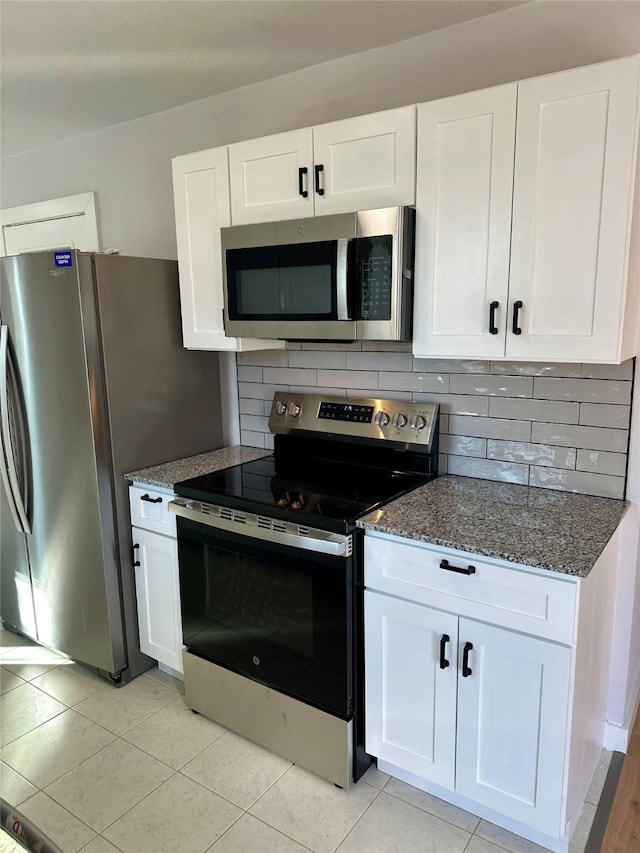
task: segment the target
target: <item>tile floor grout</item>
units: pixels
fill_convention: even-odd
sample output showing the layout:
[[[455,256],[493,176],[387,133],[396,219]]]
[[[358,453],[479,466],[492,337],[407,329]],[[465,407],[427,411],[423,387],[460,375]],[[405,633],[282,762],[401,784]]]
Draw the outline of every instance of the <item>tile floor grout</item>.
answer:
[[[505,831],[496,827],[495,840],[490,839],[492,824],[472,815],[475,822],[471,830],[449,818],[456,813],[454,809],[445,816],[435,809],[431,810],[424,804],[418,804],[421,797],[430,802],[429,795],[407,786],[407,793],[412,796],[405,798],[396,791],[386,790],[389,784],[399,780],[394,780],[386,774],[380,779],[381,785],[375,785],[364,779],[350,791],[356,791],[351,800],[341,801],[345,808],[344,821],[339,834],[334,836],[329,844],[328,839],[314,839],[315,846],[309,845],[309,838],[305,841],[290,834],[279,817],[275,818],[270,814],[268,819],[251,811],[263,800],[263,815],[270,802],[268,795],[276,787],[278,794],[282,794],[280,783],[286,783],[285,777],[292,769],[307,773],[289,762],[274,776],[271,769],[268,784],[254,797],[255,791],[251,792],[252,799],[241,805],[229,796],[229,790],[224,794],[220,792],[220,783],[215,788],[202,781],[203,775],[198,769],[196,760],[208,750],[220,745],[227,734],[231,736],[230,745],[234,747],[234,740],[243,740],[228,729],[218,726],[221,730],[210,740],[202,739],[202,746],[193,754],[187,750],[183,752],[183,756],[174,760],[179,763],[177,767],[170,763],[170,754],[165,752],[161,758],[159,752],[153,752],[146,741],[144,746],[134,739],[128,741],[127,736],[147,725],[151,725],[155,717],[157,725],[163,723],[162,714],[176,704],[176,712],[180,707],[178,700],[182,695],[173,678],[156,670],[151,670],[133,681],[131,685],[139,684],[138,690],[143,693],[146,686],[150,685],[162,689],[153,697],[156,707],[146,716],[139,716],[145,713],[136,706],[139,715],[134,714],[129,718],[136,721],[123,731],[114,731],[90,715],[96,711],[90,702],[80,711],[77,706],[94,697],[101,691],[109,688],[105,698],[114,701],[114,697],[121,691],[126,691],[128,686],[121,688],[110,688],[106,682],[100,682],[96,688],[78,699],[68,695],[66,699],[58,697],[65,692],[59,689],[51,691],[50,681],[57,685],[57,677],[64,678],[65,667],[56,667],[54,663],[47,669],[39,671],[37,666],[32,670],[22,670],[26,673],[36,671],[35,675],[24,677],[11,670],[12,664],[5,648],[0,648],[0,665],[3,675],[7,672],[11,673],[17,680],[2,694],[2,698],[24,685],[28,685],[63,706],[51,716],[26,731],[22,731],[2,745],[3,760],[10,770],[34,790],[14,805],[20,810],[20,805],[29,802],[41,794],[56,807],[54,809],[78,822],[94,836],[82,847],[73,847],[74,853],[93,850],[104,851],[108,847],[121,853],[132,853],[128,837],[124,849],[104,834],[118,826],[118,830],[128,826],[127,817],[135,823],[135,818],[147,808],[151,809],[159,795],[161,789],[173,781],[180,780],[181,784],[187,787],[194,785],[209,799],[215,798],[216,803],[221,802],[230,809],[238,810],[233,819],[227,817],[232,821],[211,840],[206,841],[206,846],[200,853],[217,853],[218,849],[228,851],[235,849],[228,846],[235,836],[234,828],[238,831],[246,831],[247,818],[257,822],[269,836],[274,834],[299,849],[315,853],[319,850],[335,853],[345,846],[348,850],[364,849],[357,846],[376,823],[379,813],[390,808],[400,810],[405,818],[410,815],[418,821],[422,820],[427,825],[451,832],[454,839],[458,839],[459,845],[454,849],[459,853],[471,853],[477,846],[487,853],[516,853],[528,851],[545,851],[536,845],[512,835],[501,836]],[[159,766],[170,773],[167,777],[156,777],[140,799],[137,799],[114,817],[99,831],[82,817],[65,804],[64,784],[57,793],[59,800],[45,790],[60,782],[67,776],[71,777],[88,762],[93,761],[103,752],[111,750],[112,755],[115,745],[120,745],[124,751],[137,750],[149,760],[149,767],[155,771]],[[95,727],[112,739],[94,752],[68,767],[64,771],[50,779],[44,775],[46,782],[42,788],[7,762],[5,749],[24,737],[31,736],[39,729],[69,710],[73,711],[85,720],[93,734]],[[328,799],[332,798],[332,788],[331,783],[321,781],[309,774],[305,774],[312,780],[306,783],[311,786],[318,786],[318,797]],[[362,796],[368,798],[367,789],[372,793],[371,797],[356,818],[347,815],[350,801],[359,809],[357,802]],[[78,671],[80,679],[96,678],[95,675],[74,665],[75,670],[67,670],[72,674]],[[51,672],[50,678],[43,681],[41,686],[32,682]],[[182,772],[194,761],[193,775]],[[232,789],[231,793],[240,801],[244,798]],[[511,846],[503,846],[505,838]],[[145,733],[138,740],[150,737]],[[99,840],[103,846],[94,847]],[[466,840],[461,837],[461,833],[467,835]],[[477,834],[482,827],[484,834]],[[171,699],[166,691],[172,691]],[[21,764],[13,757],[14,763]],[[184,754],[188,754],[188,758],[184,760]],[[228,741],[223,747],[230,746]],[[207,736],[213,734],[212,729]],[[41,828],[46,832],[46,826]],[[387,797],[380,797],[384,793]],[[93,821],[98,823],[97,817]],[[7,632],[3,631],[5,638]]]

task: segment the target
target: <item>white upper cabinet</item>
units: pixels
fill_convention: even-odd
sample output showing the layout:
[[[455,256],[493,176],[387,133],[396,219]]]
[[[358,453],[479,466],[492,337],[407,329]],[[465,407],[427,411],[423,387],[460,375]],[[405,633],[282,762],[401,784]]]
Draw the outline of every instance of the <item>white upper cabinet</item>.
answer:
[[[183,337],[185,347],[195,349],[236,351],[252,349],[283,348],[284,342],[225,337],[223,322],[223,262],[219,229],[231,225],[227,146],[177,157],[172,160]]]
[[[415,200],[415,106],[410,106],[233,144],[229,146],[232,221],[233,225],[284,220],[383,207],[413,204]]]
[[[620,360],[635,355],[635,349],[624,352],[620,331],[624,311],[637,138],[638,60],[630,59],[588,67],[523,82],[519,86],[515,167],[510,302],[522,301],[519,319],[522,334],[507,333],[507,355],[514,358],[534,357],[543,359]]]
[[[419,106],[418,121],[416,296],[414,318],[414,354],[419,355],[597,362],[620,362],[636,353],[637,301],[627,287],[638,126],[638,57],[631,57]],[[515,87],[517,91],[517,120],[513,126]],[[511,187],[513,191],[512,220],[510,208]],[[510,248],[510,271],[505,269]]]
[[[416,222],[416,275],[414,333],[414,352],[421,355],[501,357],[504,353],[504,332],[507,308],[517,84],[510,84],[483,91],[465,94],[422,105],[418,108],[418,156]]]

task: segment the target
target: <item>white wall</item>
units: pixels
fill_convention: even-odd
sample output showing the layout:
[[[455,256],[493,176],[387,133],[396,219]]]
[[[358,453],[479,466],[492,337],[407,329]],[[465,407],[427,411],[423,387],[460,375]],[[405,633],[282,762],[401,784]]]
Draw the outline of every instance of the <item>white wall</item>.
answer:
[[[640,50],[640,6],[637,2],[549,1],[526,5],[391,46],[348,57],[159,114],[1,161],[1,208],[92,190],[97,191],[102,244],[132,254],[176,258],[170,166],[172,156],[230,142],[425,100],[634,53]]]
[[[640,3],[611,0],[569,0],[562,2],[547,0],[521,6],[426,36],[335,61],[129,123],[1,161],[0,167],[1,208],[93,190],[97,192],[102,244],[128,254],[176,258],[170,161],[173,156],[244,139],[421,101],[640,52]],[[640,494],[640,455],[640,422],[636,411],[632,431],[630,458],[630,484],[636,512],[622,548],[619,572],[617,632],[609,719],[622,725],[635,701],[634,685],[640,685],[640,585],[635,582],[638,571],[638,526]]]

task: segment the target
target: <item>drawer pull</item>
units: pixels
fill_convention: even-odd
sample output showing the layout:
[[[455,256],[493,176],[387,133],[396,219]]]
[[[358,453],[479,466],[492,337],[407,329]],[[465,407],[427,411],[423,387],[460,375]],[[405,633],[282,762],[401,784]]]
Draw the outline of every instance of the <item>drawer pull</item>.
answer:
[[[472,674],[472,669],[468,666],[469,657],[469,653],[473,648],[473,644],[469,642],[466,642],[463,649],[462,676],[466,678]]]
[[[155,498],[151,498],[148,493],[145,493],[140,499],[143,501],[151,503],[161,503],[163,499],[160,497]]]
[[[136,557],[135,551],[140,548],[139,544],[133,544],[132,547],[132,563],[133,567],[137,567],[141,565],[140,561],[139,560],[135,560],[135,555]]]
[[[476,570],[475,566],[469,564],[466,568],[452,565],[446,559],[442,559],[440,563],[440,568],[445,570],[463,574],[468,575],[474,574]]]
[[[445,648],[446,644],[450,641],[449,635],[443,634],[440,641],[440,660],[439,664],[441,669],[446,669],[449,665],[449,660],[445,658]]]

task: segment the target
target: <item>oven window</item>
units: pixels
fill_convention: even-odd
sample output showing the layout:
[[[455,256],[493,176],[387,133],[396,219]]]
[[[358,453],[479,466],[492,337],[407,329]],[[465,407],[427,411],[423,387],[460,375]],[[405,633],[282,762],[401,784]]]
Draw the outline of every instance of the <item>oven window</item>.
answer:
[[[188,649],[217,663],[329,712],[348,718],[351,702],[350,590],[346,560],[242,538],[179,519],[179,553],[183,638]]]
[[[323,241],[313,243],[293,244],[276,247],[266,247],[226,250],[228,305],[229,317],[233,320],[307,320],[337,319],[336,284],[337,246],[336,241]]]

